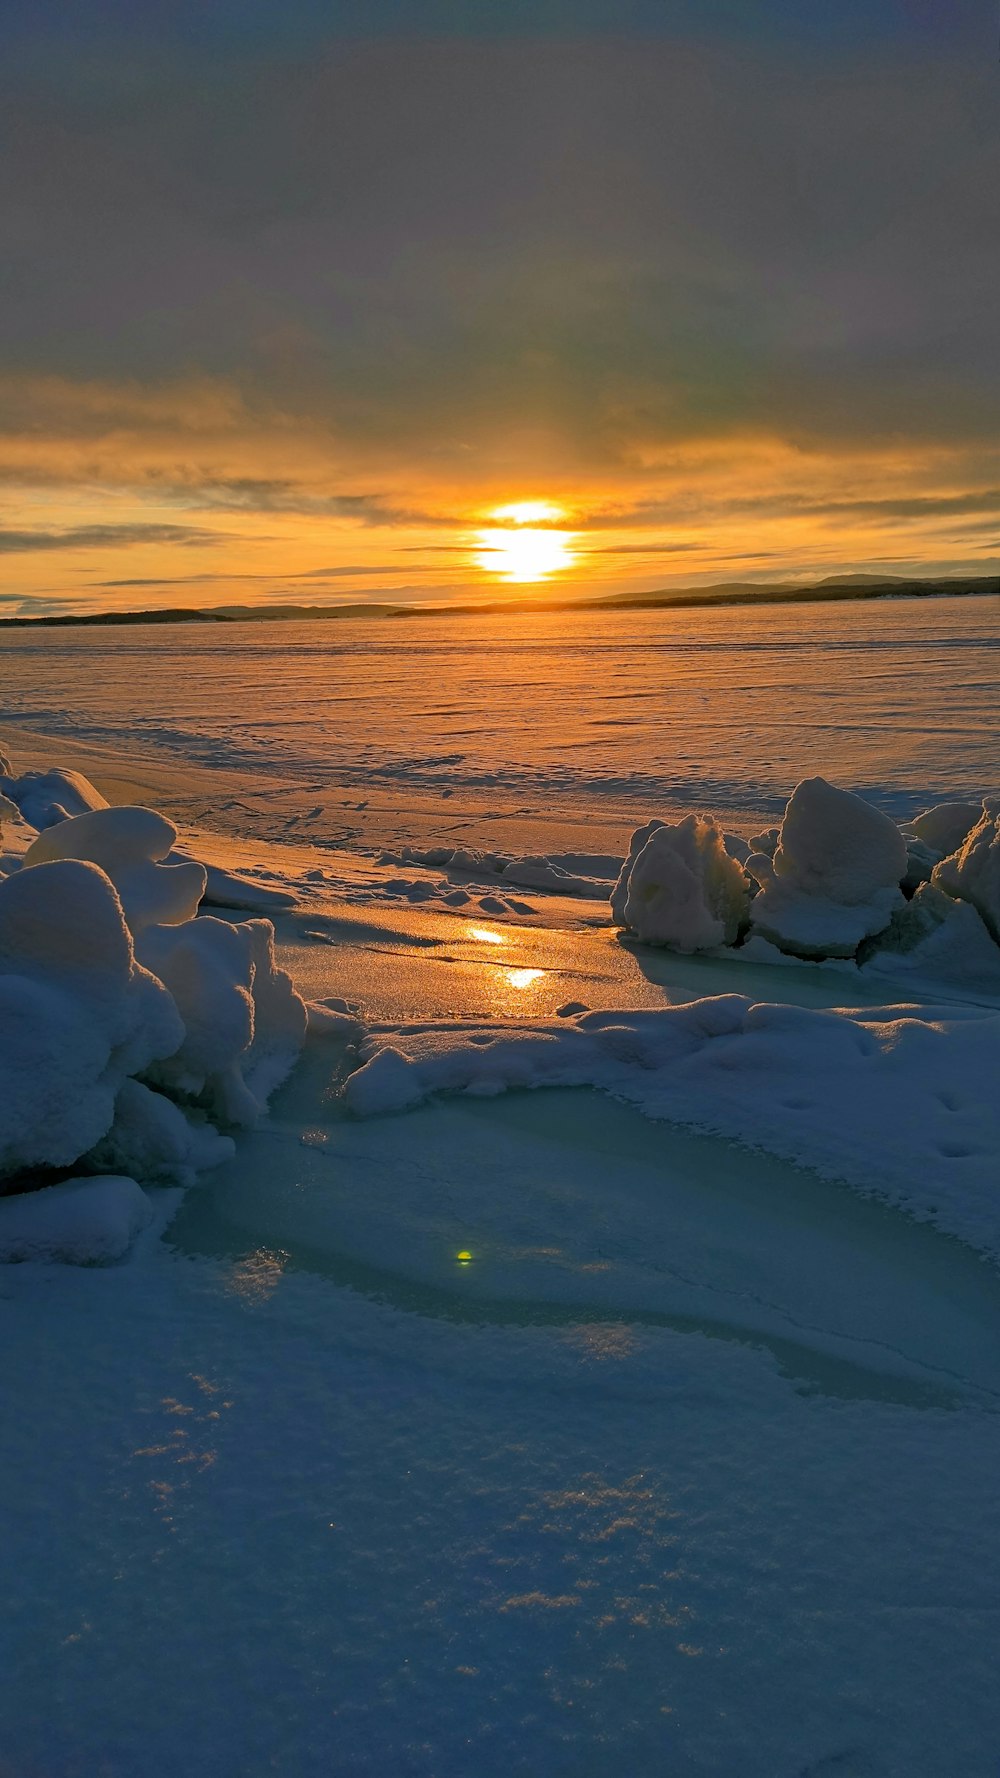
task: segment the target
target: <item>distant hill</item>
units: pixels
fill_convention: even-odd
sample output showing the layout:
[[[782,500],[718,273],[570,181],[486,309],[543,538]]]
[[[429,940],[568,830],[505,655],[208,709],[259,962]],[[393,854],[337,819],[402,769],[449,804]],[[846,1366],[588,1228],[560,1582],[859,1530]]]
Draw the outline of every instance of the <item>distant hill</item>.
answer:
[[[516,603],[507,598],[429,606],[369,602],[320,606],[238,605],[209,608],[175,608],[74,615],[21,616],[0,618],[0,628],[282,621],[400,618],[539,611],[617,610],[760,604],[835,602],[889,598],[982,596],[1000,594],[1000,575],[921,578],[845,574],[831,576],[817,582],[764,583],[726,582],[706,586],[609,595],[598,598],[553,598]]]
[[[846,575],[829,577],[821,582],[771,583],[721,583],[702,588],[668,589],[641,594],[629,593],[613,595],[591,602],[602,608],[626,609],[754,604],[840,602],[862,599],[995,595],[1000,592],[1000,575],[934,578],[874,577]]]

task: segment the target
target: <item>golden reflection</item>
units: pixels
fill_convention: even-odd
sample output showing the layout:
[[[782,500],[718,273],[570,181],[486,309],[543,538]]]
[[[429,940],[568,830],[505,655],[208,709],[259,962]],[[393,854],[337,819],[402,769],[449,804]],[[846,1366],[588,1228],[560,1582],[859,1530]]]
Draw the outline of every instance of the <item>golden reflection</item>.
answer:
[[[289,1256],[284,1250],[272,1250],[260,1248],[240,1259],[233,1267],[228,1280],[228,1290],[248,1303],[262,1303],[271,1296],[280,1280]]]
[[[518,989],[524,989],[546,974],[545,970],[538,968],[513,968],[505,971],[505,978],[511,987]]]
[[[492,944],[500,944],[504,942],[502,935],[489,929],[475,928],[469,928],[470,937],[480,942]]]

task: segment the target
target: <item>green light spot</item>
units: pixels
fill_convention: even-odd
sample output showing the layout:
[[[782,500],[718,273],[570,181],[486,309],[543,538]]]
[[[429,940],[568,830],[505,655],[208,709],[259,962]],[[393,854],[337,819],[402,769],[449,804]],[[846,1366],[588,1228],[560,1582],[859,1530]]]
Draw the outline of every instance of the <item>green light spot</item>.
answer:
[[[470,1264],[473,1258],[472,1253],[467,1250],[462,1250],[455,1255],[458,1263],[465,1265]]]

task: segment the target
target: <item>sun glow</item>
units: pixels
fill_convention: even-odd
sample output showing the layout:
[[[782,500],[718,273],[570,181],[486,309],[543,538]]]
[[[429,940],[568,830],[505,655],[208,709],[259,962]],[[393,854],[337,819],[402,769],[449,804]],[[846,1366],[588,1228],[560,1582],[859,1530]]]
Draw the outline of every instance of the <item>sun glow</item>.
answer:
[[[542,500],[535,500],[512,503],[495,509],[488,516],[497,521],[518,526],[545,524],[562,519],[566,516],[563,510],[552,503]]]
[[[563,510],[549,502],[539,500],[517,502],[495,509],[490,515],[500,526],[479,532],[476,564],[485,572],[511,582],[536,583],[572,566],[576,556],[572,546],[574,534],[565,530],[551,528],[552,522],[566,517]]]

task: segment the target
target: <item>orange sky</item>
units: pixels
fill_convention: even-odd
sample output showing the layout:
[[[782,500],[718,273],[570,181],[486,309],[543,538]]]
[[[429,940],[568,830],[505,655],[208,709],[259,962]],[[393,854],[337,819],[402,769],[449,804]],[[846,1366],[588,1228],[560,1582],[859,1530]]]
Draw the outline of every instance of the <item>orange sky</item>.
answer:
[[[531,578],[512,580],[496,509],[542,501],[565,542],[514,540],[522,574],[549,565],[537,589],[577,594],[849,572],[991,572],[1000,562],[1000,349],[992,298],[1000,272],[995,68],[957,38],[908,35],[907,14],[875,4],[820,11],[716,8],[652,6],[645,36],[502,33],[436,38],[337,35],[330,9],[262,12],[244,42],[239,12],[202,50],[176,23],[174,8],[123,10],[87,50],[45,29],[43,0],[0,59],[0,110],[9,138],[11,175],[0,187],[0,225],[9,271],[0,288],[0,613],[236,603],[533,596]]]
[[[558,442],[487,440],[472,462],[429,467],[381,460],[367,470],[346,463],[330,438],[247,419],[239,399],[207,386],[155,390],[50,388],[33,392],[38,412],[60,407],[59,422],[27,441],[33,463],[25,465],[25,440],[18,441],[17,482],[6,482],[4,580],[8,610],[100,609],[263,602],[322,603],[378,599],[420,601],[501,595],[521,600],[560,589],[574,596],[731,580],[768,580],[848,571],[984,573],[997,564],[990,465],[971,450],[923,447],[825,452],[762,437],[710,439],[647,454],[626,469],[598,476],[585,465],[561,468]],[[71,422],[80,409],[97,420],[93,431],[74,436]],[[200,458],[197,481],[175,469],[194,448]],[[539,465],[514,472],[514,458]]]

